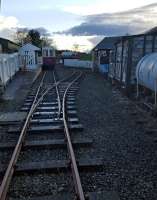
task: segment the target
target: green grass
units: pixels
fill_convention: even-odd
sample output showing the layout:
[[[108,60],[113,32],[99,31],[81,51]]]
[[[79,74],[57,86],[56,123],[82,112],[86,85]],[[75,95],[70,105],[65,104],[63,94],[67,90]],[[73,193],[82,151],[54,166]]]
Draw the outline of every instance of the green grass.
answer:
[[[81,55],[80,60],[88,61],[92,61],[92,55],[91,54],[87,54],[85,55]]]

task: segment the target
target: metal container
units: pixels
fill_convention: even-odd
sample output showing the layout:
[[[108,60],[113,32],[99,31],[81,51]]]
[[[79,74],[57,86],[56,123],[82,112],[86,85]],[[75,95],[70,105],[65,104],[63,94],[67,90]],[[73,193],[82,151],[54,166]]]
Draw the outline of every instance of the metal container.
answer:
[[[145,56],[141,59],[137,65],[136,69],[136,73],[137,83],[150,89],[154,91],[157,91],[157,53],[152,53]]]

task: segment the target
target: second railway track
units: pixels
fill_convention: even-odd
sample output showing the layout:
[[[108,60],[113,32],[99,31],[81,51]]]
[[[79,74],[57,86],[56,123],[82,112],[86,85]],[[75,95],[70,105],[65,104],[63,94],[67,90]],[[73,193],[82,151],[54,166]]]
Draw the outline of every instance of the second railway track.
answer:
[[[81,79],[82,73],[73,73],[68,77],[58,81],[55,72],[45,72],[38,87],[29,94],[21,110],[28,113],[26,120],[22,126],[14,127],[8,130],[8,134],[18,135],[18,141],[7,143],[0,145],[0,149],[5,151],[10,150],[14,150],[8,165],[4,165],[1,174],[4,174],[1,185],[0,192],[0,200],[11,199],[15,200],[20,199],[28,199],[35,200],[40,199],[44,200],[49,199],[76,199],[80,200],[91,199],[95,199],[95,194],[88,194],[87,191],[84,191],[80,176],[80,170],[83,170],[92,168],[94,169],[103,165],[101,160],[78,159],[76,155],[76,148],[82,147],[88,147],[92,144],[92,140],[88,138],[83,138],[75,139],[75,132],[79,133],[83,128],[78,119],[76,105],[76,95],[79,88],[79,83]],[[36,188],[37,192],[31,191],[28,183],[28,191],[25,186],[23,190],[17,187],[18,180],[23,185],[22,181],[29,179],[30,185],[37,180],[34,177],[38,173],[43,178],[39,181],[39,192]],[[40,194],[40,189],[45,176],[53,179],[55,173],[55,175],[57,180],[62,183],[58,183],[60,189],[57,189],[56,180],[51,181],[47,186],[49,189],[45,188],[44,183]],[[37,188],[38,183],[35,183]],[[64,175],[64,182],[62,179]],[[23,176],[25,178],[19,178]]]

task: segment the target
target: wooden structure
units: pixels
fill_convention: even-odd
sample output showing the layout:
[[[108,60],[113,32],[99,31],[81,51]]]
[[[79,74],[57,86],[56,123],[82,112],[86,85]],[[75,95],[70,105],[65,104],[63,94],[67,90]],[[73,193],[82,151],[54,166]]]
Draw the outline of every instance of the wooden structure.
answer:
[[[124,36],[119,38],[118,42],[115,43],[115,48],[110,54],[109,76],[109,77],[119,82],[121,86],[125,88],[126,88],[128,92],[136,82],[136,67],[141,58],[146,55],[153,52],[157,52],[157,32],[153,31],[152,33],[151,31],[144,34],[135,35],[129,36]]]
[[[19,45],[9,40],[4,38],[0,38],[0,54],[3,54],[1,53],[5,54],[18,52],[18,51],[20,47]]]
[[[114,48],[114,46],[115,42],[120,38],[118,37],[106,37],[92,49],[92,65],[93,71],[99,71],[103,73],[104,72],[108,72],[109,60],[110,50],[111,52]]]
[[[40,60],[41,54],[41,49],[37,47],[30,43],[26,44],[19,49],[19,54],[21,59],[20,60],[20,64],[24,66],[26,69],[30,70],[38,68],[39,64],[41,64]]]

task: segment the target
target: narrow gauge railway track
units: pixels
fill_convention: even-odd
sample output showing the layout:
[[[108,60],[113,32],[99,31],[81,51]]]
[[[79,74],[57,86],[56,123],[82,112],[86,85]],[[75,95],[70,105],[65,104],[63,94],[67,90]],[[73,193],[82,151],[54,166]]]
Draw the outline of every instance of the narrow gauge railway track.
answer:
[[[37,90],[35,95],[30,95],[31,98],[27,99],[26,104],[24,105],[28,106],[27,108],[28,114],[26,120],[24,124],[21,132],[17,143],[13,153],[9,164],[3,179],[0,189],[0,198],[1,200],[6,199],[7,192],[11,181],[14,173],[16,169],[15,169],[18,158],[21,150],[25,141],[26,133],[27,135],[27,130],[29,129],[33,114],[38,107],[41,102],[46,94],[56,87],[57,90],[57,85],[74,75],[73,73],[70,77],[62,79],[62,80],[57,82],[54,74],[54,78],[55,84],[54,84],[50,86],[49,85],[47,89],[43,88],[45,89],[42,88],[44,84],[44,80],[46,76],[46,72],[45,72],[42,77],[42,79]],[[61,110],[60,111],[61,107],[59,106],[58,114],[60,114]],[[23,110],[23,111],[25,110],[26,112],[26,106]],[[60,106],[60,102],[58,102],[59,104]],[[59,96],[59,92],[58,95],[56,96]],[[39,93],[42,92],[42,94]],[[39,96],[40,94],[40,98]],[[60,101],[59,99],[58,101]],[[44,91],[41,91],[42,90]]]
[[[55,73],[53,73],[53,81],[49,84],[49,80],[46,87],[45,80],[48,74],[44,73],[41,82],[34,95],[29,95],[21,111],[27,111],[28,113],[26,120],[23,126],[21,131],[20,127],[15,127],[7,132],[14,133],[19,133],[19,138],[4,176],[0,189],[0,200],[5,200],[9,198],[8,193],[10,184],[13,180],[13,176],[16,176],[16,173],[27,173],[37,171],[47,170],[58,171],[59,169],[68,168],[70,167],[73,179],[73,186],[75,190],[76,198],[80,200],[86,199],[83,190],[81,182],[78,168],[93,168],[98,167],[103,165],[102,161],[98,160],[94,162],[87,160],[81,162],[76,159],[73,147],[77,145],[88,146],[93,142],[89,139],[85,139],[74,141],[71,140],[70,132],[75,130],[80,131],[82,130],[82,125],[80,124],[76,114],[75,96],[79,86],[78,87],[79,82],[78,81],[81,77],[83,73],[74,73],[69,76],[57,82]],[[44,148],[52,146],[61,146],[66,145],[68,150],[68,154],[69,160],[65,161],[59,160],[52,160],[44,162],[33,162],[21,164],[18,160],[22,151],[27,147],[31,148],[35,147],[37,148],[44,147]],[[31,133],[36,135],[47,132],[51,133],[56,132],[64,132],[65,140],[47,140],[27,141],[25,136],[29,137]],[[14,144],[4,144],[3,148],[14,148]]]

